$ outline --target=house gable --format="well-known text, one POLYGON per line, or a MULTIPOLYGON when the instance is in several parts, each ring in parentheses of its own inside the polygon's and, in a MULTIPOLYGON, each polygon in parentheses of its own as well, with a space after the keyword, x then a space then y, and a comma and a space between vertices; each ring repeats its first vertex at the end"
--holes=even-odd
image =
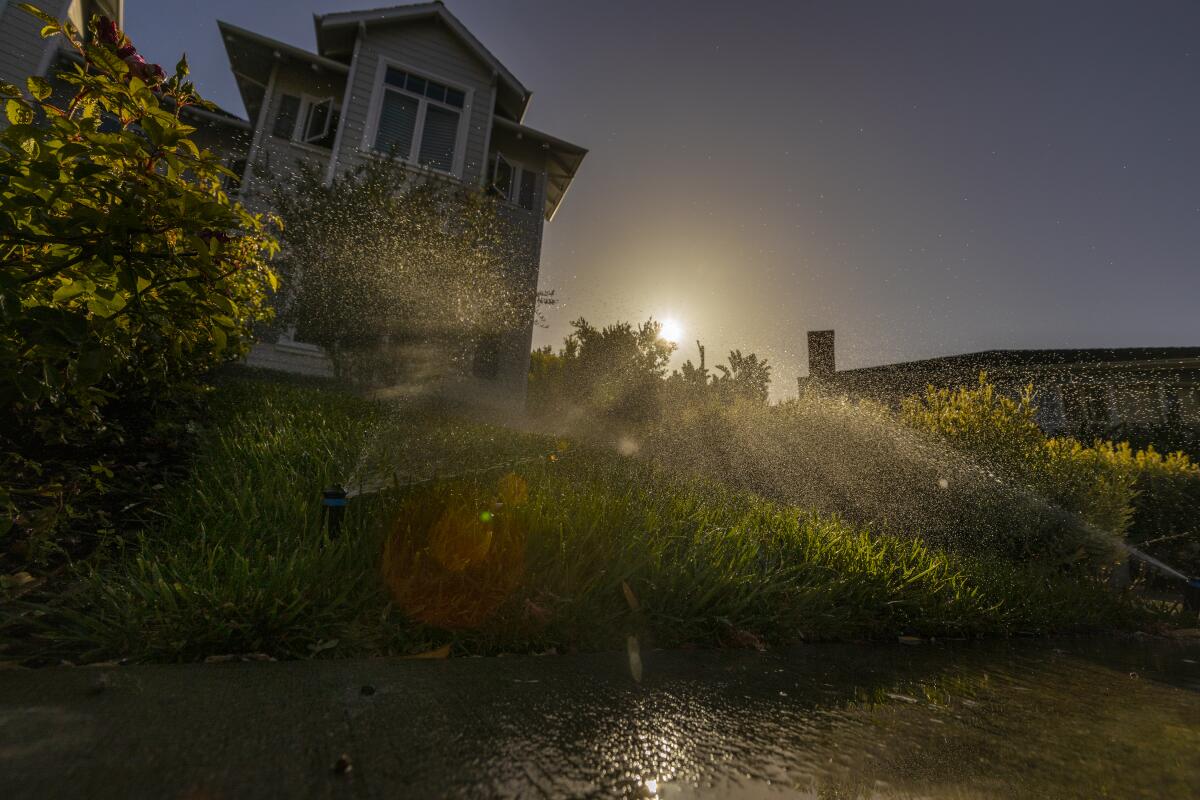
POLYGON ((338 146, 338 169, 351 168, 368 156, 374 144, 383 96, 385 73, 390 66, 465 92, 462 152, 454 174, 466 183, 479 184, 483 178, 488 135, 496 94, 496 81, 492 72, 456 35, 437 19, 421 20, 365 27, 359 30, 345 110, 344 126, 338 146))

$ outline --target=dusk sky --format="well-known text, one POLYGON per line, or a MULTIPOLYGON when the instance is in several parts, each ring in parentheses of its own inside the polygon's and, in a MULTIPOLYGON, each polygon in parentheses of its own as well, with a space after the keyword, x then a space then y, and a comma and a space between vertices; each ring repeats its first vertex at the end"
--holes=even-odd
MULTIPOLYGON (((763 355, 775 366, 775 397, 795 393, 795 378, 806 371, 804 335, 809 328, 836 328, 839 369, 993 348, 1200 345, 1200 2, 793 2, 448 0, 447 7, 535 93, 525 123, 591 149, 557 217, 546 229, 540 282, 562 300, 534 344, 558 343, 578 315, 595 323, 673 317, 686 329, 680 356, 695 358, 694 338, 703 339, 712 363, 733 347, 763 355)), ((169 65, 185 50, 204 94, 244 116, 217 28, 217 18, 313 50, 312 14, 388 5, 380 0, 154 2, 125 0, 128 32, 146 55, 169 65)))

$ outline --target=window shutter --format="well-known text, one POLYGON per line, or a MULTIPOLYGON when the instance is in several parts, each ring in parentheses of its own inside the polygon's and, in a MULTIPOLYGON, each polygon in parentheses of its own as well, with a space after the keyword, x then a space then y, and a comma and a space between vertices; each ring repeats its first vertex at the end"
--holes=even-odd
POLYGON ((449 172, 453 168, 460 116, 457 112, 429 104, 426 109, 424 128, 421 142, 419 163, 449 172))
POLYGON ((385 92, 382 104, 374 148, 404 159, 410 158, 419 101, 406 95, 394 92, 385 92))
POLYGON ((285 94, 280 97, 278 112, 273 125, 272 134, 277 137, 291 139, 295 129, 300 107, 300 97, 285 94))
POLYGON ((533 210, 536 196, 537 174, 531 170, 522 168, 521 179, 518 202, 521 207, 529 210, 533 210))

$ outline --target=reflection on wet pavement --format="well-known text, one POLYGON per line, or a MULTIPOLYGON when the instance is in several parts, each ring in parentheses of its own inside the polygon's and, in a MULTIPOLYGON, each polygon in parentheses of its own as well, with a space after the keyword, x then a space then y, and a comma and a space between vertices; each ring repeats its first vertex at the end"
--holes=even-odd
POLYGON ((1003 797, 1200 797, 1200 648, 1156 639, 904 647, 814 645, 780 653, 642 652, 643 680, 633 682, 625 653, 536 658, 467 659, 429 662, 358 661, 130 668, 109 671, 106 691, 91 690, 98 670, 64 669, 0 675, 0 750, 8 767, 0 779, 0 796, 176 797, 183 796, 530 797, 1003 797), (329 768, 344 752, 354 769, 338 772, 329 768), (71 730, 58 730, 58 719, 72 719, 71 730))

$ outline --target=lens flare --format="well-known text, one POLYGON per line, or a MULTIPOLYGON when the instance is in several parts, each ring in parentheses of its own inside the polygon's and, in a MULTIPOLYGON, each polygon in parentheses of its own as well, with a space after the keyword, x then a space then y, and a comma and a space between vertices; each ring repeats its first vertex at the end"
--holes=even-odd
POLYGON ((382 560, 382 577, 398 607, 412 619, 442 628, 467 629, 479 627, 503 605, 522 582, 525 565, 525 534, 516 510, 528 500, 528 487, 520 476, 509 473, 492 486, 466 485, 410 497, 399 509, 393 531, 385 543, 382 560))

